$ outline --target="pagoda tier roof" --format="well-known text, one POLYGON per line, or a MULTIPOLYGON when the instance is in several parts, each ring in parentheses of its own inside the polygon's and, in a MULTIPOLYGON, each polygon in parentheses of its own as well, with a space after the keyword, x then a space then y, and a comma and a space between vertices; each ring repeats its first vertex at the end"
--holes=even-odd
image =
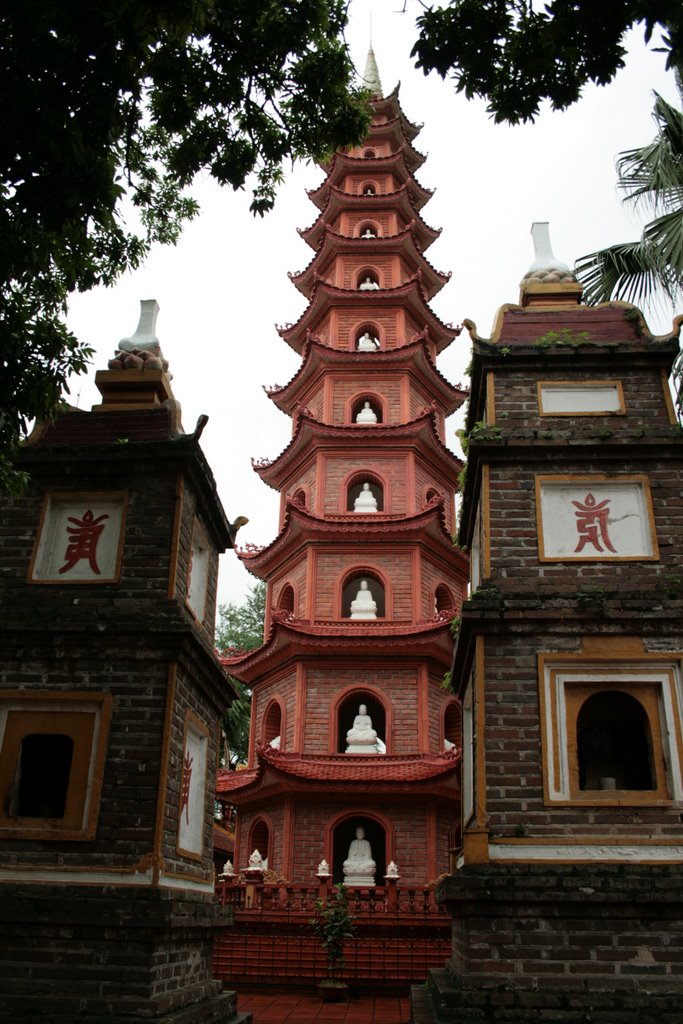
POLYGON ((359 174, 369 175, 390 173, 400 181, 408 184, 412 202, 416 209, 420 209, 434 195, 433 190, 425 189, 416 181, 406 159, 406 146, 396 152, 385 156, 379 156, 372 158, 356 157, 336 151, 332 159, 329 171, 324 181, 318 188, 307 192, 308 197, 319 209, 323 209, 327 202, 327 191, 334 186, 340 187, 344 179, 351 174, 359 174))
POLYGON ((362 214, 371 216, 370 207, 372 212, 389 209, 398 211, 405 223, 412 223, 416 245, 423 252, 441 235, 441 229, 434 229, 425 223, 412 201, 409 183, 405 183, 393 192, 369 196, 347 192, 336 185, 329 189, 325 206, 312 226, 305 229, 299 229, 300 236, 314 249, 318 249, 322 242, 325 231, 344 210, 359 210, 362 214))
MULTIPOLYGON (((331 370, 357 375, 359 370, 366 371, 368 353, 334 349, 315 338, 310 338, 304 343, 302 364, 288 383, 283 386, 264 387, 265 392, 278 408, 291 416, 298 405, 301 392, 323 371, 331 370)), ((467 397, 468 391, 455 387, 441 374, 431 356, 424 331, 408 343, 397 348, 370 353, 374 367, 378 372, 396 369, 407 369, 423 381, 439 407, 447 417, 459 408, 467 397)), ((363 430, 365 425, 354 424, 354 429, 363 430)))
POLYGON ((237 549, 238 556, 253 575, 263 579, 276 570, 282 562, 305 545, 323 542, 327 545, 340 546, 355 546, 366 541, 380 539, 384 544, 429 542, 431 552, 456 563, 467 574, 466 558, 453 545, 446 523, 444 497, 438 495, 415 514, 385 514, 381 512, 364 516, 353 512, 335 514, 319 517, 292 501, 287 501, 282 529, 276 538, 270 544, 260 548, 253 546, 237 549))
MULTIPOLYGON (((376 136, 382 136, 387 138, 392 148, 392 154, 402 152, 404 156, 406 166, 412 174, 426 162, 426 156, 415 149, 403 133, 399 118, 395 118, 391 122, 375 123, 371 124, 369 133, 361 148, 371 147, 376 136)), ((337 150, 340 155, 348 157, 352 160, 370 165, 383 157, 368 157, 361 154, 355 156, 347 150, 337 150)), ((319 162, 319 166, 328 174, 334 163, 334 154, 331 159, 319 162)))
POLYGON ((393 660, 408 659, 435 663, 438 672, 450 666, 453 646, 449 625, 454 613, 450 610, 438 614, 433 619, 419 622, 387 620, 297 620, 289 612, 273 612, 270 632, 263 645, 256 650, 220 656, 219 660, 228 673, 252 687, 291 664, 311 658, 320 666, 328 658, 335 663, 342 657, 348 662, 356 659, 365 666, 374 659, 386 666, 393 660))
POLYGON ((408 120, 401 107, 399 101, 400 83, 397 84, 391 93, 384 97, 375 97, 372 102, 372 107, 376 115, 385 116, 389 121, 397 117, 400 121, 402 130, 405 137, 412 141, 419 133, 424 125, 416 124, 408 120))
MULTIPOLYGON (((346 445, 358 457, 358 442, 360 436, 357 425, 329 425, 315 419, 307 411, 301 411, 291 442, 275 460, 252 460, 252 466, 262 479, 273 488, 281 491, 286 487, 290 472, 317 448, 332 447, 338 451, 346 445)), ((386 456, 388 442, 405 446, 410 444, 421 449, 433 465, 438 463, 442 473, 455 478, 464 465, 445 445, 439 436, 435 419, 434 407, 430 406, 419 416, 408 423, 391 425, 386 424, 366 425, 362 434, 364 455, 368 456, 375 447, 386 456)))
POLYGON ((332 792, 402 793, 440 796, 455 801, 459 792, 457 774, 461 755, 448 752, 438 755, 428 754, 406 755, 352 755, 348 754, 316 755, 278 751, 269 746, 257 748, 256 767, 239 771, 218 770, 215 795, 237 805, 283 792, 313 792, 327 795, 332 792))
POLYGON ((317 268, 323 270, 341 253, 359 254, 372 262, 374 255, 399 254, 409 263, 413 264, 414 272, 418 275, 427 299, 431 300, 450 279, 451 273, 438 272, 429 262, 416 245, 413 235, 413 221, 399 233, 368 239, 336 233, 329 226, 325 233, 322 244, 306 268, 302 271, 288 275, 299 291, 309 299, 317 282, 325 279, 323 273, 318 273, 317 268))
POLYGON ((451 343, 459 332, 451 325, 443 323, 429 307, 419 275, 414 276, 397 287, 373 290, 345 289, 339 288, 325 281, 319 281, 313 292, 310 302, 296 323, 277 327, 278 333, 300 355, 308 333, 313 334, 320 319, 332 307, 357 307, 359 319, 373 318, 379 309, 398 305, 407 310, 418 324, 424 324, 439 353, 451 343))

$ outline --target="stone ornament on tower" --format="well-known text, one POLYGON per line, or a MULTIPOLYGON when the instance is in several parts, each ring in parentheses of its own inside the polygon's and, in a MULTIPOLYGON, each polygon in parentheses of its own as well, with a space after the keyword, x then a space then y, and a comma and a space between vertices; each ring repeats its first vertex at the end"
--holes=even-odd
POLYGON ((369 588, 367 580, 361 580, 359 590, 351 604, 351 619, 376 619, 377 605, 373 598, 372 593, 369 588))
POLYGON ((343 863, 344 883, 348 886, 375 886, 376 863, 372 858, 372 851, 370 843, 365 837, 365 832, 363 826, 358 826, 355 831, 355 838, 350 845, 347 858, 343 863))

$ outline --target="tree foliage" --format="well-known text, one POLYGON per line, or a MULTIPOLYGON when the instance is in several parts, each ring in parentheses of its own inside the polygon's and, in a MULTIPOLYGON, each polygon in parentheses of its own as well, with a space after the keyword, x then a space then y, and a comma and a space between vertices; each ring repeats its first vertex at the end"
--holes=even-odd
POLYGON ((621 298, 639 305, 649 304, 660 288, 674 304, 683 294, 683 113, 655 94, 654 119, 657 125, 657 134, 649 145, 622 153, 617 162, 620 189, 624 194, 624 202, 643 206, 656 216, 645 227, 638 241, 616 245, 581 258, 577 263, 577 274, 584 287, 584 298, 589 304, 621 298))
POLYGON ((272 206, 285 159, 326 155, 339 144, 361 140, 368 120, 363 94, 351 87, 353 68, 342 36, 346 18, 343 0, 158 0, 6 0, 0 7, 0 93, 13 100, 4 104, 0 156, 0 486, 20 483, 8 465, 29 420, 52 415, 70 373, 82 371, 90 351, 67 330, 62 318, 69 293, 112 282, 128 269, 138 266, 153 242, 176 242, 183 223, 196 214, 196 203, 187 192, 198 172, 206 171, 222 185, 253 188, 252 210, 261 215, 272 206), (141 226, 132 231, 123 220, 123 206, 135 208, 141 226))
POLYGON ((430 7, 418 18, 419 36, 412 53, 425 74, 433 70, 454 80, 456 90, 470 98, 477 96, 487 98, 494 121, 516 123, 535 119, 542 100, 548 99, 554 109, 564 109, 579 99, 583 87, 589 82, 604 85, 624 66, 624 35, 629 28, 642 21, 648 43, 657 27, 662 30, 662 44, 667 53, 667 66, 680 68, 683 50, 683 6, 679 0, 611 0, 608 4, 591 0, 548 0, 544 4, 527 0, 451 0, 447 5, 430 7))
MULTIPOLYGON (((222 653, 230 649, 254 650, 263 643, 266 591, 266 584, 260 581, 252 586, 243 605, 233 602, 220 606, 215 641, 217 650, 222 653)), ((222 724, 226 747, 225 767, 236 768, 238 764, 247 762, 251 707, 250 692, 246 686, 234 677, 230 677, 238 696, 224 714, 222 724)))

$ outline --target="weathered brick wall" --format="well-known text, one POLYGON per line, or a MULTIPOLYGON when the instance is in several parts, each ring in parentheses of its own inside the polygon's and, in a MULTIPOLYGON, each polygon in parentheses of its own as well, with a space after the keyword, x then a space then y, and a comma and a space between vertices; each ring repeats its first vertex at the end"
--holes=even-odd
POLYGON ((293 750, 295 731, 295 716, 296 674, 295 670, 291 670, 285 674, 254 687, 252 695, 252 715, 256 723, 256 736, 259 740, 263 735, 263 719, 269 702, 276 697, 280 698, 286 715, 285 734, 281 739, 282 743, 281 750, 293 750))
MULTIPOLYGON (((314 610, 316 619, 337 619, 341 617, 341 610, 335 598, 335 586, 347 571, 364 564, 357 551, 342 552, 323 550, 318 553, 318 577, 316 583, 315 603, 314 610)), ((412 555, 411 550, 395 548, 388 550, 378 548, 377 553, 373 555, 371 561, 393 584, 393 620, 411 620, 413 616, 413 598, 411 581, 412 555)))
POLYGON ((348 400, 369 393, 379 395, 383 401, 384 409, 384 416, 383 423, 394 424, 401 422, 400 409, 400 402, 401 392, 399 375, 390 373, 379 375, 374 374, 369 383, 367 374, 363 375, 359 372, 357 376, 347 376, 333 381, 333 409, 332 422, 336 424, 344 424, 348 400))
MULTIPOLYGON (((642 1020, 633 1010, 645 1010, 657 992, 681 991, 681 964, 683 960, 683 917, 681 913, 681 866, 627 865, 558 865, 480 866, 470 865, 446 880, 439 893, 454 916, 452 964, 465 991, 469 984, 483 983, 490 990, 503 983, 508 991, 541 989, 547 1010, 560 1008, 553 1001, 553 992, 584 992, 583 1010, 590 1013, 591 997, 602 992, 611 996, 611 1015, 595 1018, 607 1021, 642 1020), (618 993, 629 993, 632 998, 623 1005, 618 993), (629 1008, 633 1016, 620 1015, 629 1008)), ((559 1018, 550 1013, 530 1019, 554 1021, 559 1018)), ((563 1006, 565 1013, 578 1007, 567 1001, 563 1006)))
POLYGON ((405 476, 408 458, 404 453, 392 455, 378 447, 374 450, 365 443, 355 459, 348 454, 337 456, 328 456, 325 460, 320 485, 324 494, 324 514, 336 514, 346 511, 347 501, 344 483, 349 473, 366 471, 377 475, 379 479, 387 482, 385 489, 384 511, 394 514, 401 514, 407 511, 406 505, 407 501, 405 476))

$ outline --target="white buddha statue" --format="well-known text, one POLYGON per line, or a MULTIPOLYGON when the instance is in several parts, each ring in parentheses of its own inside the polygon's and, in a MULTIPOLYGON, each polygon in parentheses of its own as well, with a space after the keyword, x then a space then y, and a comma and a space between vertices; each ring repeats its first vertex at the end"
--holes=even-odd
POLYGON ((361 424, 376 424, 378 420, 377 416, 371 406, 370 402, 366 400, 364 403, 363 407, 356 416, 355 422, 361 424))
POLYGON ((363 579, 361 581, 359 590, 351 604, 350 608, 351 612, 350 619, 376 619, 377 605, 372 596, 367 580, 363 579))
POLYGON ((359 286, 359 290, 378 290, 380 285, 375 281, 368 275, 359 286))
POLYGON ((378 504, 368 482, 362 484, 362 489, 354 501, 354 512, 364 514, 373 513, 377 513, 378 509, 378 504))
POLYGON ((369 239, 377 237, 376 233, 372 228, 368 226, 360 237, 364 239, 369 239))
POLYGON ((363 335, 358 339, 357 348, 358 351, 371 351, 373 352, 377 350, 379 346, 379 342, 366 330, 363 335))
POLYGON ((375 880, 376 864, 372 858, 372 851, 370 843, 366 838, 363 826, 357 826, 355 833, 356 837, 350 844, 347 859, 343 862, 344 883, 348 886, 374 886, 375 880))
POLYGON ((372 725, 372 719, 367 713, 367 708, 366 704, 360 704, 358 714, 355 718, 351 729, 346 734, 347 747, 346 752, 356 754, 376 754, 378 736, 372 725))

